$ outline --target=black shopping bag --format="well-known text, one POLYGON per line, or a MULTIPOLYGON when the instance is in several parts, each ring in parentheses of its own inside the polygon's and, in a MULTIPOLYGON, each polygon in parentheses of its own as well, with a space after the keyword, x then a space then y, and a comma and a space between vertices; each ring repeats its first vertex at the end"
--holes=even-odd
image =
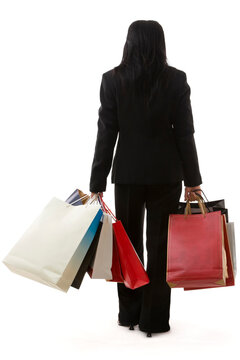
MULTIPOLYGON (((207 209, 212 212, 215 211, 221 211, 221 214, 225 214, 226 216, 226 221, 228 224, 228 210, 229 209, 225 208, 225 201, 224 199, 218 200, 209 201, 208 200, 202 189, 201 190, 202 192, 207 200, 207 201, 204 201, 204 203, 207 209)), ((196 214, 201 213, 201 210, 198 204, 199 203, 192 203, 191 201, 191 212, 192 214, 196 214)), ((176 213, 180 214, 184 214, 185 209, 186 205, 186 202, 179 202, 178 204, 177 211, 176 213)), ((203 200, 204 200, 202 196, 198 194, 195 195, 201 196, 199 197, 203 200)), ((193 191, 196 192, 196 190, 193 191)))
POLYGON ((103 223, 100 221, 96 232, 93 240, 82 263, 71 285, 73 287, 79 289, 83 280, 84 277, 88 269, 88 268, 92 262, 94 257, 95 257, 96 252, 103 223))

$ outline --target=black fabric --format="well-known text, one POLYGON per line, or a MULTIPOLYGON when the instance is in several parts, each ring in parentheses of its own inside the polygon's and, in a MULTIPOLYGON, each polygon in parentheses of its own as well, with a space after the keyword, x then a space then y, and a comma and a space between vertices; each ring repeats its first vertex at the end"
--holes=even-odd
POLYGON ((101 105, 99 109, 98 128, 94 153, 91 170, 89 187, 91 192, 101 192, 106 190, 107 178, 112 165, 111 183, 140 184, 150 184, 173 183, 180 180, 184 180, 184 185, 193 187, 202 184, 194 135, 195 131, 190 96, 191 90, 187 80, 186 73, 172 66, 168 66, 168 80, 165 86, 158 86, 153 101, 149 109, 145 108, 143 99, 134 93, 132 83, 128 86, 126 92, 123 92, 119 78, 113 74, 113 69, 103 73, 100 88, 100 97, 101 105), (115 155, 114 149, 117 140, 115 155))
POLYGON ((145 268, 150 279, 150 283, 134 290, 128 288, 122 283, 117 283, 117 287, 119 302, 119 307, 118 320, 124 325, 135 324, 139 324, 139 329, 143 331, 162 332, 170 330, 169 317, 170 319, 170 309, 171 289, 166 281, 167 249, 168 219, 170 213, 176 213, 182 190, 182 181, 169 184, 147 185, 121 184, 115 184, 114 190, 115 198, 115 211, 117 219, 121 220, 124 227, 139 257, 144 265, 143 231, 145 211, 146 209, 146 237, 147 265, 145 268))
MULTIPOLYGON (((219 200, 207 201, 204 201, 206 207, 209 212, 217 211, 221 210, 221 214, 225 214, 227 223, 229 222, 228 217, 228 210, 229 209, 225 208, 225 200, 223 199, 219 200)), ((198 204, 199 203, 194 203, 190 202, 191 209, 191 213, 194 214, 200 214, 201 212, 201 210, 198 204)), ((184 214, 186 205, 186 202, 179 202, 177 211, 176 213, 180 214, 184 214)))

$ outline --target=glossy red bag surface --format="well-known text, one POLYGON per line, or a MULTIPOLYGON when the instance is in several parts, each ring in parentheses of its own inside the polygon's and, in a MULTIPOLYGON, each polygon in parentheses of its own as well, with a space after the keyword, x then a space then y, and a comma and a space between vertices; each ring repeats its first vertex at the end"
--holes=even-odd
POLYGON ((132 289, 135 289, 149 283, 149 278, 138 255, 135 250, 122 224, 121 220, 117 220, 113 225, 113 231, 115 235, 120 261, 125 286, 132 289))

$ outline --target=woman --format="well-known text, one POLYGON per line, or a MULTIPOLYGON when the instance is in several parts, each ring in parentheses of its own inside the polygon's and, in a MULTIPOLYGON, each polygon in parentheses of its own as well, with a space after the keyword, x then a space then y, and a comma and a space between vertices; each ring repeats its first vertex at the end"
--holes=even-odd
POLYGON ((121 221, 139 257, 144 265, 143 248, 143 225, 146 208, 146 225, 147 271, 151 283, 134 290, 129 289, 122 283, 117 283, 119 303, 118 325, 133 327, 138 324, 141 331, 145 331, 149 337, 152 332, 169 332, 170 302, 171 290, 166 281, 168 214, 176 212, 182 189, 182 179, 185 186, 184 200, 196 201, 196 196, 192 190, 197 189, 200 195, 202 182, 194 136, 194 128, 190 97, 190 91, 185 72, 167 64, 164 32, 158 21, 146 20, 133 21, 129 28, 120 66, 103 73, 100 91, 101 106, 99 110, 98 130, 93 161, 91 170, 90 187, 91 196, 106 191, 107 178, 112 164, 113 152, 117 137, 118 141, 112 167, 111 182, 115 184, 114 188, 116 217, 121 221))

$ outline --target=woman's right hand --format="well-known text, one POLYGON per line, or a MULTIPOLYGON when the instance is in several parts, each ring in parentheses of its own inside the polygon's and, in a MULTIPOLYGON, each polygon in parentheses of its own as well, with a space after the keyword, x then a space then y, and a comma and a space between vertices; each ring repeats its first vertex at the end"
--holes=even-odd
POLYGON ((195 192, 191 192, 191 191, 196 189, 200 189, 200 191, 197 191, 196 193, 202 195, 201 192, 201 189, 200 184, 199 186, 191 187, 185 187, 185 191, 184 198, 185 202, 186 200, 193 201, 198 200, 198 199, 196 194, 195 196, 195 192))

